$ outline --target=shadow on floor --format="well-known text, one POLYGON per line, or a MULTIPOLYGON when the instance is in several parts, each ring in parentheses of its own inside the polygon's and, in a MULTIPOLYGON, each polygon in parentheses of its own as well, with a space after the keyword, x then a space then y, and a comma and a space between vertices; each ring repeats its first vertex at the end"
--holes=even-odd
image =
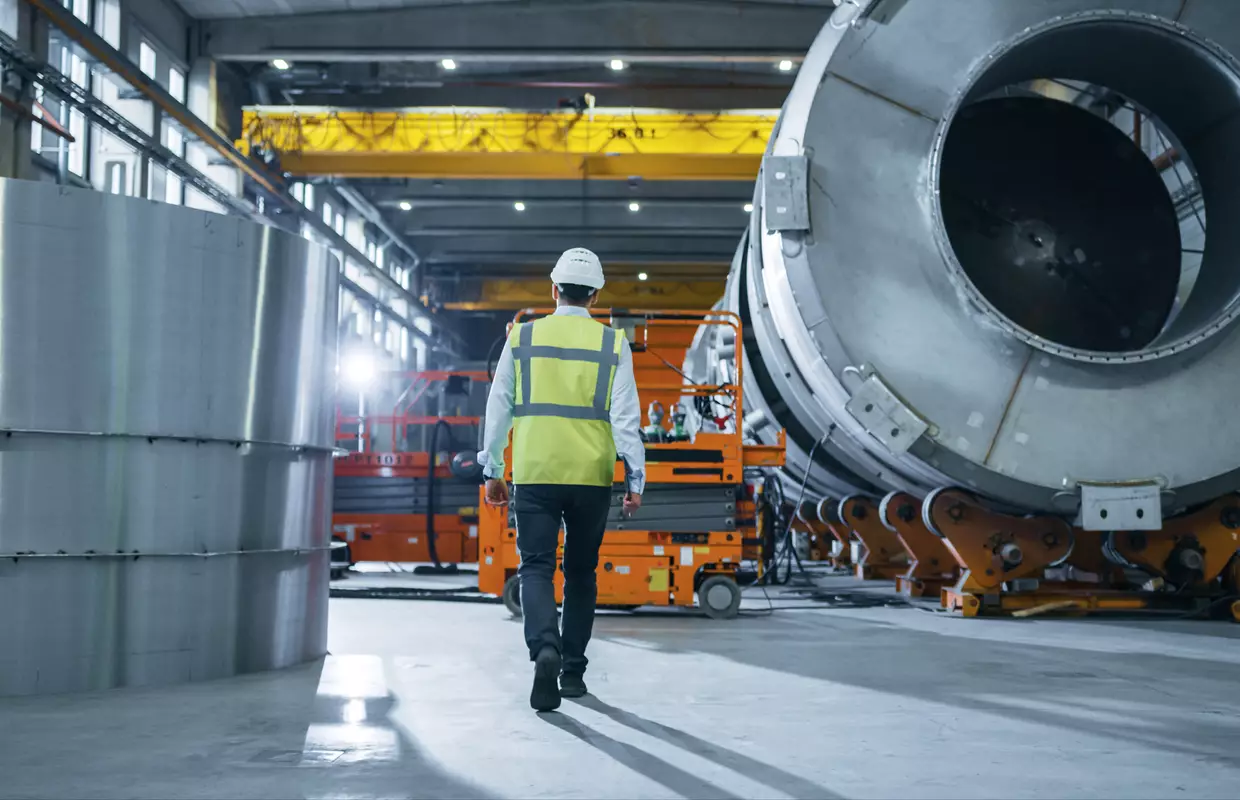
POLYGON ((619 763, 685 798, 718 798, 722 800, 739 800, 739 796, 731 793, 635 746, 610 738, 585 724, 563 713, 539 714, 541 720, 572 735, 612 758, 619 763))
POLYGON ((356 696, 324 689, 324 661, 286 670, 166 688, 119 690, 99 694, 17 699, 0 704, 0 716, 22 735, 6 739, 0 750, 0 798, 49 797, 184 800, 212 800, 216 798, 428 797, 441 798, 488 798, 487 791, 441 768, 390 716, 396 702, 383 683, 356 696))
POLYGON ((573 702, 604 715, 624 726, 659 739, 668 744, 745 775, 749 779, 800 800, 814 800, 818 798, 843 798, 818 784, 733 750, 714 744, 672 727, 652 721, 622 709, 612 706, 593 696, 588 695, 573 702))
MULTIPOLYGON (((655 627, 600 620, 594 638, 633 648, 670 653, 703 652, 754 667, 926 701, 1185 754, 1203 762, 1238 767, 1240 758, 1230 743, 1240 739, 1240 672, 1234 636, 1204 630, 1224 623, 1197 622, 1220 649, 1220 658, 1173 656, 1184 628, 1173 626, 1176 637, 1158 632, 1159 622, 1133 632, 1133 641, 1143 643, 1139 652, 1101 652, 1088 646, 1067 646, 1063 640, 1078 635, 1071 627, 1054 629, 1060 644, 1028 643, 1041 629, 1032 621, 942 619, 931 630, 920 624, 892 624, 891 619, 924 613, 911 608, 891 611, 882 621, 832 613, 781 614, 765 619, 740 619, 696 631, 699 620, 667 621, 655 627), (1025 641, 1010 640, 1013 628, 1025 641)), ((1102 633, 1095 621, 1080 621, 1080 642, 1102 633)))

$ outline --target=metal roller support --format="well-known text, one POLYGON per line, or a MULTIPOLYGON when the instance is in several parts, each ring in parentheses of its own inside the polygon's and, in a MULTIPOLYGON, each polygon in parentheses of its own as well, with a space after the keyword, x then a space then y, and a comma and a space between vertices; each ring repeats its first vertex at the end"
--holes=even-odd
POLYGON ((333 431, 331 413, 338 267, 327 250, 298 237, 234 218, 164 204, 38 183, 0 181, 0 602, 0 696, 178 683, 288 666, 325 653, 333 431))
POLYGON ((923 497, 939 486, 966 487, 1000 510, 1083 514, 1085 527, 1156 526, 1160 517, 1240 488, 1234 399, 1240 392, 1240 231, 1225 223, 1240 210, 1240 189, 1232 178, 1240 147, 1240 20, 1231 0, 844 0, 809 51, 784 109, 758 181, 747 253, 734 264, 723 306, 740 312, 746 326, 747 411, 761 411, 789 432, 789 478, 797 479, 817 441, 810 486, 825 496, 899 489, 923 497), (1195 279, 1184 271, 1180 228, 1165 161, 1191 158, 1207 217, 1214 220, 1195 279), (1161 159, 1152 157, 1107 118, 1050 90, 1067 85, 1129 103, 1145 120, 1156 120, 1175 147, 1161 159))

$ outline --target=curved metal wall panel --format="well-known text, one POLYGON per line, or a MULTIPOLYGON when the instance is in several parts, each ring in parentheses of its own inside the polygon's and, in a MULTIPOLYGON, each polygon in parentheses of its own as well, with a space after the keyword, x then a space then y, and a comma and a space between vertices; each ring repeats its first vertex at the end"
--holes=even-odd
MULTIPOLYGON (((1075 514, 1081 484, 1158 484, 1168 514, 1240 487, 1240 460, 1227 444, 1238 430, 1226 411, 1240 387, 1234 364, 1240 355, 1240 235, 1226 225, 1211 225, 1198 280, 1181 312, 1152 343, 1086 351, 1046 330, 1027 330, 998 312, 969 276, 944 223, 942 152, 957 123, 990 97, 1039 82, 1069 80, 1108 87, 1148 109, 1183 142, 1196 167, 1209 219, 1227 219, 1240 205, 1240 194, 1224 176, 1237 157, 1240 97, 1240 20, 1226 0, 1030 0, 1016 4, 977 0, 859 0, 840 5, 805 58, 768 153, 804 170, 804 190, 779 185, 781 203, 771 204, 764 166, 742 286, 734 269, 731 290, 747 293, 756 345, 747 354, 772 378, 761 399, 790 431, 799 426, 802 451, 816 440, 847 469, 839 478, 922 495, 936 486, 963 486, 1008 509, 1075 514), (799 222, 787 210, 804 202, 799 222)), ((1084 255, 1062 243, 1096 239, 1103 251, 1142 227, 1127 222, 1121 201, 1096 222, 1065 224, 1053 267, 1084 255)), ((1181 279, 1179 257, 1159 266, 1181 279)), ((1067 283, 1054 268, 1037 280, 1067 283)), ((1010 278, 1025 263, 1014 248, 1010 278)), ((1024 214, 1037 216, 1033 203, 1020 197, 1024 214)), ((971 269, 1000 269, 973 259, 971 269)))
POLYGON ((331 400, 338 270, 329 252, 298 237, 240 220, 168 205, 43 184, 0 180, 0 607, 0 695, 75 691, 198 680, 293 665, 325 652, 332 437, 331 400))

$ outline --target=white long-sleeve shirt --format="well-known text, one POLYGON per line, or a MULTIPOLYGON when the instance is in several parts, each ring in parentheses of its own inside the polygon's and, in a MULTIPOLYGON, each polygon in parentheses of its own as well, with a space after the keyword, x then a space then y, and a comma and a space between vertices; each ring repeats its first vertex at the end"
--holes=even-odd
MULTIPOLYGON (((623 346, 611 390, 610 419, 613 439, 617 453, 625 464, 627 489, 641 495, 645 484, 645 448, 640 436, 641 415, 630 346, 623 346)), ((497 364, 489 393, 485 417, 484 450, 478 453, 478 463, 483 466, 487 478, 502 478, 505 469, 504 454, 512 424, 515 399, 515 367, 510 343, 506 343, 497 364)), ((583 307, 561 306, 553 313, 590 318, 589 310, 583 307)))

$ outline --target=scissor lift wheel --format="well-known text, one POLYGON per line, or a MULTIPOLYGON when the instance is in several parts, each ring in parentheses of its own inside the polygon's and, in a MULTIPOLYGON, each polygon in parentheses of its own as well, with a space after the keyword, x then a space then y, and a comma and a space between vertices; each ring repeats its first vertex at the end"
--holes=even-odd
POLYGON ((520 600, 520 588, 518 576, 514 574, 507 579, 503 587, 502 596, 502 600, 505 606, 513 616, 518 618, 522 617, 522 610, 520 600))
POLYGON ((715 575, 708 578, 701 583, 697 591, 699 607, 710 617, 716 619, 730 619, 736 617, 741 603, 741 591, 735 580, 730 577, 722 575, 715 575))

